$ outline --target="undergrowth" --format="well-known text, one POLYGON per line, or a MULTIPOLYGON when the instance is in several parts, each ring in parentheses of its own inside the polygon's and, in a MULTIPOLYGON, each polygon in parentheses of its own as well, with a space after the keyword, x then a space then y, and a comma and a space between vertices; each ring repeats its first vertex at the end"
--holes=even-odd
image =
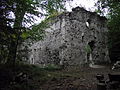
POLYGON ((0 65, 0 90, 35 90, 41 87, 39 86, 43 84, 50 79, 55 77, 56 78, 60 76, 60 74, 55 72, 56 70, 60 70, 60 67, 57 66, 52 64, 47 66, 43 68, 42 68, 39 66, 34 65, 23 64, 19 64, 15 65, 15 67, 11 67, 6 65, 0 65))

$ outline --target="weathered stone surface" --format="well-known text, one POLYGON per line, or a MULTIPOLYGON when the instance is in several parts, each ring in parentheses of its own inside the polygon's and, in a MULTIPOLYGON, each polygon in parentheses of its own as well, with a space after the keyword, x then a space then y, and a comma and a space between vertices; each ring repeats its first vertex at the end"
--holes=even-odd
POLYGON ((108 50, 107 45, 107 34, 108 30, 106 24, 106 20, 105 18, 100 16, 93 12, 86 11, 85 9, 78 7, 76 8, 74 8, 72 12, 70 12, 64 13, 56 17, 51 24, 49 28, 46 29, 46 36, 43 41, 40 41, 34 44, 30 47, 31 51, 29 55, 29 59, 30 63, 37 64, 49 64, 74 65, 78 65, 87 63, 91 63, 91 62, 95 63, 99 63, 108 62, 109 60, 108 50))

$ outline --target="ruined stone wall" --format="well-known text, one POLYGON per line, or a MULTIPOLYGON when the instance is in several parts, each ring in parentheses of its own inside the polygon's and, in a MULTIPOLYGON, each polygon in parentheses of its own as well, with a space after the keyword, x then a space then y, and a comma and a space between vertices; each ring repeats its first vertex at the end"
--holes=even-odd
POLYGON ((86 11, 85 9, 79 7, 72 9, 72 12, 63 13, 55 18, 54 19, 51 23, 50 27, 45 30, 46 32, 46 36, 43 41, 40 41, 34 44, 30 47, 31 51, 29 55, 29 57, 30 63, 37 64, 57 64, 74 65, 78 65, 87 63, 91 63, 91 62, 95 63, 99 63, 108 62, 109 60, 107 44, 107 34, 108 30, 106 24, 106 20, 104 17, 100 17, 100 16, 93 12, 86 11))

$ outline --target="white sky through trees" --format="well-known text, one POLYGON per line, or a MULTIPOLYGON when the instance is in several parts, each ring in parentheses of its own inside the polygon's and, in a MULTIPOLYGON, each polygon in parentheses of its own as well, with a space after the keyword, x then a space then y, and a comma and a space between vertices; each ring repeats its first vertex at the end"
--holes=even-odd
MULTIPOLYGON (((71 0, 73 1, 66 2, 66 6, 65 6, 68 12, 69 11, 73 11, 70 9, 77 7, 77 6, 82 7, 84 7, 86 10, 91 11, 95 11, 95 5, 94 7, 95 3, 96 2, 99 0, 71 0)), ((37 17, 35 17, 36 19, 35 23, 37 24, 40 23, 43 19, 44 21, 44 16, 42 19, 37 17)))
POLYGON ((97 3, 97 0, 96 0, 74 0, 72 1, 68 2, 70 3, 66 3, 66 7, 68 11, 71 11, 71 8, 77 7, 78 6, 86 8, 88 10, 94 11, 95 9, 95 5, 94 7, 96 1, 97 3))
MULTIPOLYGON (((73 1, 66 2, 65 8, 66 6, 67 11, 73 11, 70 9, 77 7, 77 6, 82 7, 83 7, 89 11, 93 11, 91 12, 95 11, 96 7, 94 6, 95 4, 98 0, 71 0, 73 1)), ((41 18, 43 17, 39 17, 39 18, 36 16, 33 17, 36 19, 34 23, 32 25, 35 24, 39 24, 42 20, 44 20, 45 17, 41 18)), ((25 23, 22 24, 26 27, 30 27, 31 25, 30 23, 27 24, 25 23)), ((15 17, 13 13, 10 13, 10 16, 8 17, 12 18, 10 17, 14 18, 15 17)))

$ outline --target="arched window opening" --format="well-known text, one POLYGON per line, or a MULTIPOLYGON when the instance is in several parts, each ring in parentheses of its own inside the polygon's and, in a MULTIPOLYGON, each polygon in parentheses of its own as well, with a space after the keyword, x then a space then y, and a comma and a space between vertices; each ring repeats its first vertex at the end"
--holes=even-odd
POLYGON ((91 41, 88 43, 88 47, 87 48, 89 52, 87 54, 87 60, 85 61, 89 61, 90 64, 94 64, 94 62, 92 56, 93 49, 95 48, 95 41, 91 41))
POLYGON ((86 23, 86 25, 89 29, 91 21, 89 18, 86 23))

